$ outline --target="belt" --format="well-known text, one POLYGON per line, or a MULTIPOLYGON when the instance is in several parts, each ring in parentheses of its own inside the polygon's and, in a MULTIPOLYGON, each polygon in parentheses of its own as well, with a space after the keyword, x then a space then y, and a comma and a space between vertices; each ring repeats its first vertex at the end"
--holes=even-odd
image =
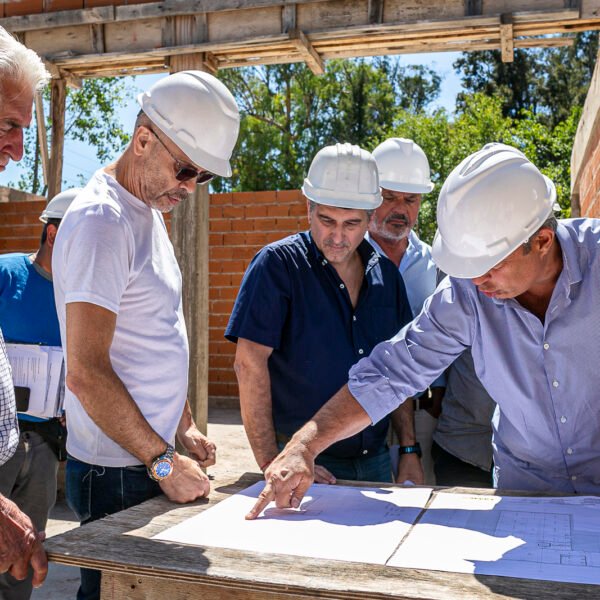
POLYGON ((49 426, 53 426, 54 422, 58 419, 53 419, 42 421, 36 421, 24 420, 19 419, 19 428, 20 432, 26 432, 31 431, 41 433, 46 432, 49 426))
POLYGON ((427 392, 419 397, 414 397, 415 407, 415 411, 420 410, 427 410, 433 408, 433 398, 429 396, 427 392))

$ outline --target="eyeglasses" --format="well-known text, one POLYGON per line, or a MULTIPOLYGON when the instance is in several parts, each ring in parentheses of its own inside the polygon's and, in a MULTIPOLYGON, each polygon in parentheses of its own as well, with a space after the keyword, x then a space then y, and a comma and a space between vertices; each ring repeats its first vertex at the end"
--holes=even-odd
POLYGON ((199 170, 192 166, 184 163, 173 155, 173 153, 171 152, 160 138, 152 129, 148 128, 169 154, 174 161, 176 170, 175 177, 178 181, 186 181, 195 178, 197 184, 204 185, 213 179, 217 175, 205 170, 199 170))

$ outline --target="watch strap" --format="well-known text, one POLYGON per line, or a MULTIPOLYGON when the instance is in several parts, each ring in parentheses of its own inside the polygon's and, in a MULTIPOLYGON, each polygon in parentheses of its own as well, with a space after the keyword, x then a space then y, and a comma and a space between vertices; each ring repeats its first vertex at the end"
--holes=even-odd
POLYGON ((413 445, 405 446, 399 446, 399 453, 400 455, 407 454, 417 454, 417 456, 422 457, 422 451, 419 442, 417 442, 413 445))

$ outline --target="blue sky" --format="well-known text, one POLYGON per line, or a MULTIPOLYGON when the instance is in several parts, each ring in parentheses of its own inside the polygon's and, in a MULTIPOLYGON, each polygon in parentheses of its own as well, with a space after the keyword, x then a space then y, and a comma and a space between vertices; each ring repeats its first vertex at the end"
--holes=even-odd
MULTIPOLYGON (((452 66, 453 62, 459 57, 461 53, 437 53, 430 54, 401 55, 400 60, 403 65, 413 65, 420 64, 428 66, 433 69, 442 77, 441 90, 440 96, 433 106, 438 107, 443 107, 450 111, 454 109, 456 96, 461 90, 461 83, 452 66)), ((78 174, 82 174, 88 179, 101 165, 92 148, 82 143, 66 140, 65 146, 63 172, 63 189, 79 185, 78 174)), ((125 130, 129 131, 134 121, 139 108, 136 100, 132 99, 130 103, 120 111, 120 118, 125 130)), ((0 185, 6 185, 10 182, 16 182, 19 177, 19 166, 11 162, 8 168, 0 174, 0 185)), ((139 76, 135 78, 135 86, 141 90, 146 89, 166 74, 156 75, 139 76)))

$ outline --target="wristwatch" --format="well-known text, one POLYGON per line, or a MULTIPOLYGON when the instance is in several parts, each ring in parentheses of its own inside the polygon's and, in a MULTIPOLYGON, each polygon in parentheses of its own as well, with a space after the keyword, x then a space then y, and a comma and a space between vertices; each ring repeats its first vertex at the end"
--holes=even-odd
POLYGON ((174 447, 169 444, 168 443, 165 452, 164 452, 153 459, 151 464, 147 469, 149 477, 155 481, 160 482, 167 478, 173 471, 173 467, 174 447))
POLYGON ((422 451, 419 442, 417 442, 413 445, 407 446, 399 446, 399 455, 408 454, 416 454, 420 459, 422 456, 422 451))

